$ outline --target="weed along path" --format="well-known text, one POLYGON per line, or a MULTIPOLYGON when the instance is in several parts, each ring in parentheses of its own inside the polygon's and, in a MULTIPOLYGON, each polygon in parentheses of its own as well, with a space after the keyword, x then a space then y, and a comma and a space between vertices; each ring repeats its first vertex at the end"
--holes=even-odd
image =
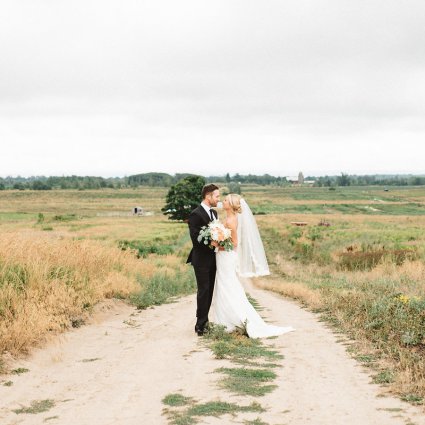
POLYGON ((317 425, 425 425, 425 414, 421 409, 391 397, 381 397, 382 388, 372 383, 366 369, 349 356, 337 336, 311 313, 276 294, 248 286, 248 292, 263 308, 261 314, 277 324, 294 326, 297 331, 264 341, 250 340, 240 335, 230 336, 215 327, 208 337, 198 338, 193 331, 193 317, 195 310, 195 295, 184 297, 173 303, 141 311, 120 301, 113 300, 99 306, 89 324, 60 336, 44 348, 35 350, 28 359, 13 362, 14 374, 0 376, 0 421, 2 425, 25 424, 95 425, 186 424, 317 425))

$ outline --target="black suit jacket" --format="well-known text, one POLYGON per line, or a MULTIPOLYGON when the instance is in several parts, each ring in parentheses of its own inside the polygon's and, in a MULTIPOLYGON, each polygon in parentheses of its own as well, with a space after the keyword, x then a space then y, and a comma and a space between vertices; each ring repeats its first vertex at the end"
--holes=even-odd
MULTIPOLYGON (((208 225, 211 219, 203 207, 200 205, 190 213, 188 223, 190 235, 193 247, 190 252, 186 263, 190 263, 196 267, 209 267, 215 264, 215 254, 214 250, 210 248, 202 242, 198 242, 197 238, 202 227, 208 225)), ((216 211, 212 210, 215 218, 219 217, 216 211)))

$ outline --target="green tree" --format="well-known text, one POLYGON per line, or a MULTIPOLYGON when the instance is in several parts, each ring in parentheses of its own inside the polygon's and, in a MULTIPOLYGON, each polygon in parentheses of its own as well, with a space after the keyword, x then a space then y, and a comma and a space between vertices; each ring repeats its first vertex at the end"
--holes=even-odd
POLYGON ((169 215, 169 219, 187 221, 190 213, 200 202, 202 189, 206 182, 204 177, 192 175, 185 178, 179 181, 171 187, 166 197, 166 205, 161 210, 164 215, 169 215))
POLYGON ((342 175, 337 177, 337 182, 338 186, 349 186, 351 182, 348 174, 341 173, 341 174, 342 175))
POLYGON ((25 185, 22 183, 20 182, 18 182, 13 185, 13 189, 21 190, 25 190, 25 185))
POLYGON ((31 188, 34 190, 50 190, 53 188, 47 184, 39 180, 37 180, 32 183, 31 188))

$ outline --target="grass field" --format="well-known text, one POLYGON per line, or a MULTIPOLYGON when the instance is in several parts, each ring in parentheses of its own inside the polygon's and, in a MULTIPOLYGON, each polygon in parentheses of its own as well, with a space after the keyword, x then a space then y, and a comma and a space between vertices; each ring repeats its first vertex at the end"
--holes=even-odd
MULTIPOLYGON (((411 402, 422 403, 425 392, 425 187, 399 187, 386 191, 381 187, 312 188, 306 187, 265 187, 243 186, 243 194, 255 213, 262 234, 273 275, 258 282, 262 286, 295 298, 311 308, 322 313, 322 318, 349 335, 357 342, 349 348, 359 360, 376 369, 376 379, 411 402), (297 221, 308 223, 302 227, 291 225, 297 221)), ((167 189, 155 188, 112 190, 0 191, 0 351, 16 354, 28 351, 51 335, 82 324, 94 305, 106 297, 126 298, 141 308, 162 303, 177 295, 193 292, 195 287, 192 269, 184 264, 190 247, 186 223, 171 223, 160 213, 167 189), (133 206, 141 206, 153 215, 139 217, 130 215, 133 206)))
POLYGON ((166 190, 145 188, 141 190, 63 191, 40 192, 30 191, 2 191, 0 197, 0 352, 16 354, 25 352, 51 335, 72 327, 80 326, 96 303, 107 297, 127 298, 141 308, 162 303, 174 296, 194 292, 195 284, 191 269, 184 264, 190 245, 186 224, 169 222, 160 212, 166 190), (130 215, 133 206, 142 206, 153 215, 139 217, 130 215))

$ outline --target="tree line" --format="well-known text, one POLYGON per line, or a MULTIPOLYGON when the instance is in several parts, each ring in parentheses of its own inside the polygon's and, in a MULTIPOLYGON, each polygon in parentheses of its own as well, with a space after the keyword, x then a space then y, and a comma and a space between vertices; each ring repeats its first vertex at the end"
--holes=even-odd
POLYGON ((307 180, 314 180, 315 182, 314 186, 321 187, 352 186, 369 186, 373 185, 386 186, 418 186, 425 185, 425 176, 409 175, 350 175, 342 173, 341 175, 333 176, 308 177, 307 180))
MULTIPOLYGON (((81 190, 90 189, 137 187, 141 186, 158 187, 171 187, 180 181, 194 175, 189 173, 180 173, 172 175, 165 173, 158 173, 152 172, 120 177, 112 177, 108 178, 92 176, 56 176, 10 177, 0 178, 0 190, 11 189, 26 190, 77 189, 81 190)), ((349 175, 342 172, 340 175, 326 176, 309 176, 304 179, 308 181, 314 181, 313 186, 320 187, 353 186, 367 186, 371 185, 392 186, 412 186, 425 185, 425 176, 411 175, 349 175)), ((239 184, 250 184, 284 186, 291 184, 286 177, 274 176, 268 174, 258 175, 250 174, 246 175, 236 174, 232 175, 228 173, 224 175, 203 177, 206 182, 220 183, 234 188, 239 184)))

